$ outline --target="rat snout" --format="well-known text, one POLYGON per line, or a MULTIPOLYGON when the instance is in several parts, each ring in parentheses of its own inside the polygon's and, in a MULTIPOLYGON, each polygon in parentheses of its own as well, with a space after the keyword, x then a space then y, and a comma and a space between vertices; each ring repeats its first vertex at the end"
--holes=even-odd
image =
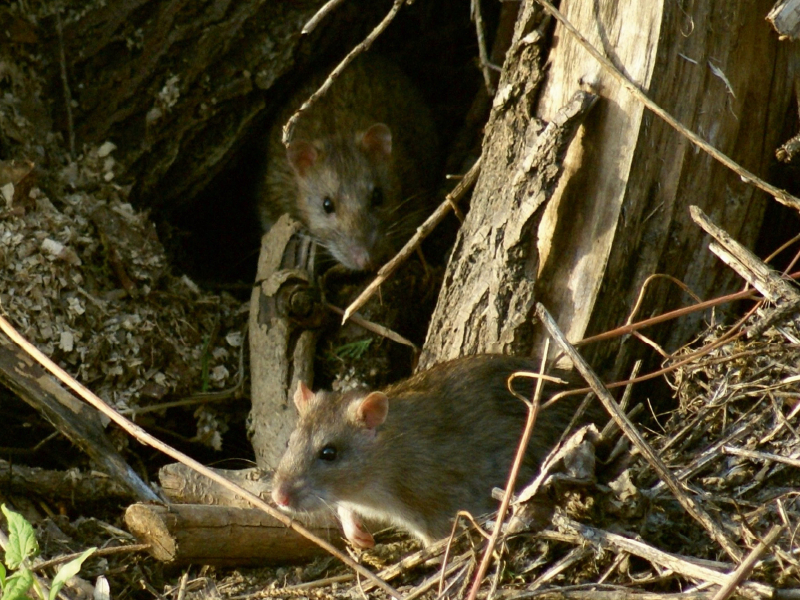
POLYGON ((380 259, 385 258, 380 255, 382 250, 379 246, 379 234, 377 226, 364 229, 357 235, 352 236, 347 242, 345 251, 348 255, 351 268, 361 271, 370 271, 376 269, 380 264, 380 259))
POLYGON ((291 477, 287 478, 279 477, 274 480, 271 495, 273 501, 280 509, 291 512, 310 510, 315 510, 313 500, 314 496, 310 495, 307 480, 303 477, 299 478, 291 477))
POLYGON ((350 253, 351 259, 353 264, 358 271, 371 270, 373 267, 372 257, 368 249, 363 246, 359 245, 351 248, 350 253))
POLYGON ((291 503, 291 496, 287 486, 281 484, 273 488, 271 495, 273 500, 278 507, 283 508, 289 508, 291 503))

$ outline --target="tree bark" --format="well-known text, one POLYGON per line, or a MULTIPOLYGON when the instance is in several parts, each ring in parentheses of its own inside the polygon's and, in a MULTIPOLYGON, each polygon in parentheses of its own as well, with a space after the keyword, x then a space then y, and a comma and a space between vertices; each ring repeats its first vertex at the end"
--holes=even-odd
MULTIPOLYGON (((63 14, 63 44, 78 152, 82 143, 99 144, 111 139, 118 147, 117 155, 133 185, 133 199, 160 206, 192 199, 231 160, 231 150, 239 146, 269 108, 279 101, 281 94, 266 94, 280 78, 298 71, 310 58, 298 49, 312 46, 317 57, 333 44, 343 42, 331 33, 343 29, 345 41, 360 34, 377 10, 342 6, 309 36, 301 37, 301 29, 324 1, 275 2, 262 0, 216 0, 200 3, 183 0, 122 0, 98 6, 63 14)), ((57 124, 67 137, 69 128, 65 102, 55 102, 57 124)), ((60 77, 54 71, 52 98, 63 98, 60 77)), ((58 48, 58 40, 50 39, 49 47, 58 48)), ((59 60, 54 57, 53 71, 59 69, 59 60)))
MULTIPOLYGON (((483 145, 487 167, 477 182, 470 214, 453 253, 425 348, 426 364, 465 354, 510 348, 499 336, 475 339, 461 323, 468 314, 473 327, 484 319, 529 319, 529 303, 522 307, 523 314, 487 312, 487 298, 452 292, 465 284, 458 276, 467 263, 491 258, 496 249, 485 237, 499 219, 514 214, 503 182, 513 180, 535 116, 549 122, 573 94, 578 80, 592 81, 602 98, 566 155, 561 181, 532 239, 538 239, 539 261, 530 284, 573 342, 624 323, 647 276, 665 272, 687 283, 702 299, 730 291, 740 282, 710 254, 703 251, 704 233, 691 223, 687 207, 697 203, 740 242, 752 247, 759 231, 765 203, 763 194, 702 152, 637 102, 560 26, 555 27, 547 77, 537 103, 531 108, 538 58, 529 48, 519 51, 535 1, 524 2, 513 48, 504 66, 503 78, 516 83, 509 101, 495 103, 483 145), (467 244, 481 249, 484 256, 460 252, 467 244), (513 114, 518 114, 516 127, 507 125, 513 114)), ((561 2, 561 9, 574 26, 658 104, 746 168, 764 177, 780 138, 782 121, 790 105, 792 86, 789 46, 782 46, 764 19, 770 8, 769 2, 695 4, 689 13, 673 3, 621 0, 609 3, 561 2)), ((625 369, 642 345, 616 341, 585 348, 587 357, 609 374, 625 369)), ((660 281, 647 290, 641 318, 686 304, 687 299, 677 286, 660 281)), ((704 315, 697 314, 647 334, 671 349, 688 340, 704 315)), ((542 348, 543 332, 520 331, 515 343, 522 350, 542 348)), ((518 268, 530 267, 535 251, 521 256, 518 268)), ((496 289, 495 294, 512 294, 512 289, 496 289)))

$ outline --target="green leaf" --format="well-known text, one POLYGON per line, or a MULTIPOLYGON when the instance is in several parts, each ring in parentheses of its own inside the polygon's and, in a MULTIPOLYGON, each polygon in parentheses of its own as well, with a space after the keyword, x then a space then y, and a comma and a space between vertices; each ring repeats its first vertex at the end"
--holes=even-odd
POLYGON ((359 359, 368 349, 372 341, 371 337, 365 339, 344 344, 334 349, 333 352, 336 356, 343 358, 359 359))
POLYGON ((30 523, 19 514, 9 509, 3 504, 0 508, 6 517, 9 529, 9 543, 6 552, 5 562, 7 567, 12 570, 19 568, 28 557, 37 555, 39 551, 33 528, 30 523))
POLYGON ((79 572, 84 561, 98 549, 96 547, 92 547, 83 552, 80 556, 65 564, 60 568, 52 581, 49 596, 49 600, 55 600, 59 591, 68 580, 79 572))
POLYGON ((6 582, 6 570, 2 563, 0 563, 0 591, 2 591, 5 586, 6 582))
POLYGON ((6 580, 6 584, 2 596, 0 600, 28 600, 26 594, 33 584, 33 576, 30 570, 26 568, 22 568, 6 580))

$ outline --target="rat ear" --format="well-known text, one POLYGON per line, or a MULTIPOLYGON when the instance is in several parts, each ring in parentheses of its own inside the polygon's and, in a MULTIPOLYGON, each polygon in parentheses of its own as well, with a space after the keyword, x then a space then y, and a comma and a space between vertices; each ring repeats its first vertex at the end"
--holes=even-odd
POLYGON ((375 123, 364 132, 361 137, 360 144, 367 153, 387 158, 391 155, 392 149, 392 133, 388 126, 382 123, 375 123))
POLYGON ((388 397, 381 392, 370 392, 361 402, 356 412, 356 416, 359 422, 361 422, 369 429, 373 429, 382 424, 385 420, 388 413, 389 404, 388 397))
POLYGON ((294 171, 301 177, 305 176, 309 169, 316 163, 319 153, 312 143, 302 140, 296 140, 289 143, 286 151, 289 163, 294 171))
POLYGON ((314 394, 303 381, 299 381, 293 399, 298 411, 302 415, 307 411, 309 402, 314 398, 314 394))

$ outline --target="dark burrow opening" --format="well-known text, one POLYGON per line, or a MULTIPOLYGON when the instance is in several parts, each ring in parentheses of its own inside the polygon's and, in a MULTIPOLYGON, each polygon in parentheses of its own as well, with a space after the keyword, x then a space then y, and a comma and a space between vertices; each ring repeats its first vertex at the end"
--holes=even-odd
MULTIPOLYGON (((262 146, 276 111, 265 110, 248 129, 232 153, 227 167, 199 194, 176 205, 157 209, 153 214, 176 270, 187 274, 203 287, 228 289, 243 300, 247 298, 255 273, 261 230, 256 211, 257 188, 264 171, 262 146)), ((400 66, 421 91, 433 114, 449 172, 462 171, 476 158, 482 136, 482 123, 466 125, 467 117, 483 84, 474 25, 470 19, 468 7, 458 2, 447 1, 439 3, 418 3, 403 9, 370 50, 387 57, 400 66)), ((268 93, 274 98, 289 95, 308 72, 333 67, 353 46, 344 34, 341 41, 331 52, 314 56, 314 49, 299 49, 312 55, 310 68, 286 81, 279 80, 268 93)), ((436 265, 444 262, 456 228, 455 219, 444 223, 426 246, 427 258, 436 265)), ((483 16, 490 45, 497 27, 499 3, 487 3, 483 16)), ((439 175, 441 185, 437 203, 441 201, 448 184, 443 170, 439 175)), ((488 116, 488 103, 484 102, 483 120, 488 116)), ((144 197, 144 205, 158 205, 144 197)))

